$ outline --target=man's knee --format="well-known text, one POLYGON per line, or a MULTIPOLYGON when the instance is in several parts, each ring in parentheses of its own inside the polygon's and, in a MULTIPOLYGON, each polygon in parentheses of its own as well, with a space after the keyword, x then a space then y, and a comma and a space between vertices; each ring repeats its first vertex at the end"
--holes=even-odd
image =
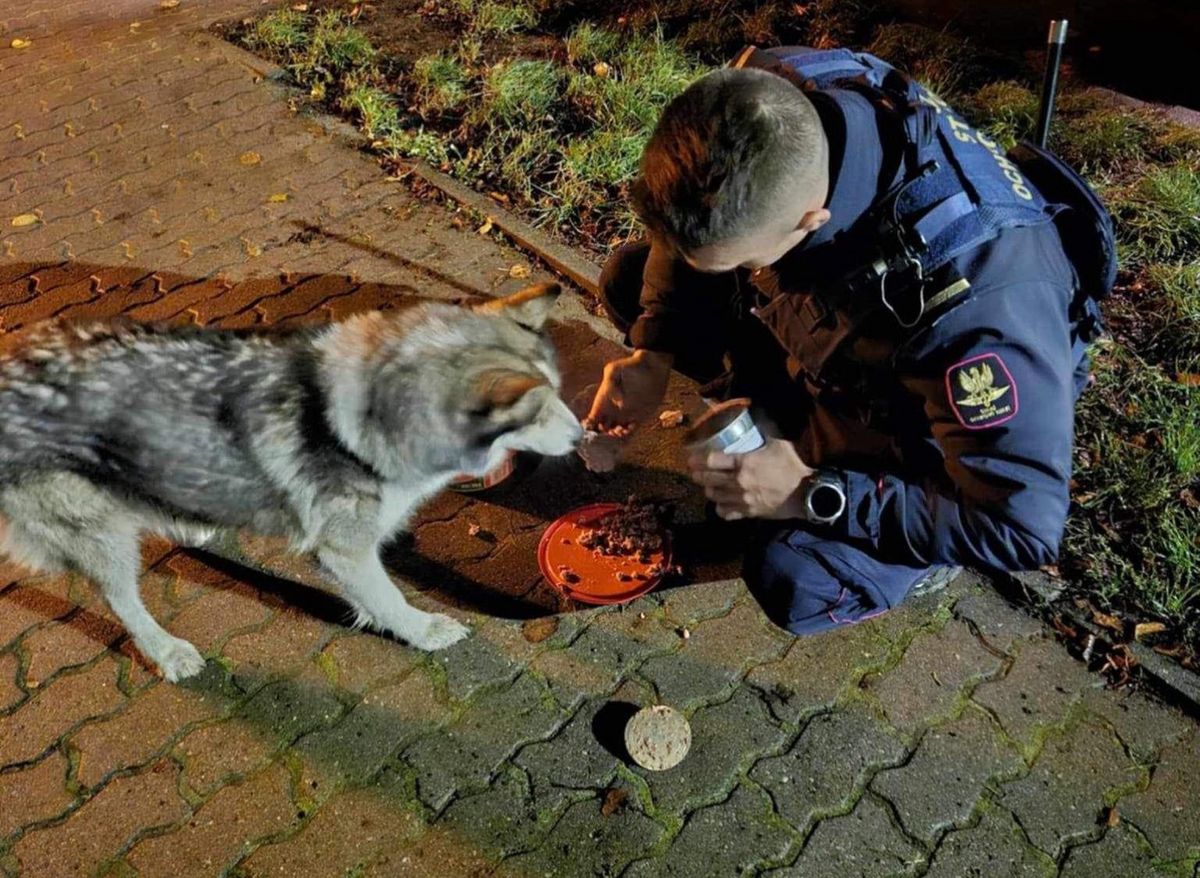
POLYGON ((810 634, 871 618, 900 603, 912 585, 923 573, 923 569, 882 563, 858 547, 835 540, 827 539, 805 530, 791 530, 780 533, 747 558, 745 579, 771 621, 795 634, 810 634))
POLYGON ((627 333, 641 313, 640 298, 644 268, 649 254, 650 245, 648 241, 638 241, 621 246, 610 257, 601 272, 598 295, 609 319, 622 333, 627 333))

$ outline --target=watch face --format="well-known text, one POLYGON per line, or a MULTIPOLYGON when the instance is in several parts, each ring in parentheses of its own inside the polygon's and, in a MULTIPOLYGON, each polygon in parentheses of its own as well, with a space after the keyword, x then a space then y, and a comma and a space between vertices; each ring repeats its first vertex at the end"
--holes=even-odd
POLYGON ((808 504, 811 515, 819 521, 830 521, 840 516, 844 508, 845 502, 845 496, 839 487, 833 484, 825 483, 818 483, 811 491, 808 498, 808 504))

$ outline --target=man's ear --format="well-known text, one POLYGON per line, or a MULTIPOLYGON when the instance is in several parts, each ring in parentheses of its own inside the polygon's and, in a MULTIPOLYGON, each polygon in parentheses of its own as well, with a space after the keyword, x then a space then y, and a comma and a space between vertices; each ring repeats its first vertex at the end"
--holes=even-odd
POLYGON ((533 285, 507 297, 490 301, 475 307, 478 313, 504 313, 520 324, 534 330, 541 330, 561 293, 561 285, 552 282, 533 285))
POLYGON ((546 383, 545 378, 512 369, 497 368, 480 372, 471 382, 467 397, 467 408, 470 413, 480 415, 487 415, 500 410, 511 408, 533 389, 546 383))
POLYGON ((806 212, 801 218, 797 226, 797 230, 802 230, 807 234, 811 234, 827 223, 831 217, 830 211, 824 207, 819 209, 806 212))

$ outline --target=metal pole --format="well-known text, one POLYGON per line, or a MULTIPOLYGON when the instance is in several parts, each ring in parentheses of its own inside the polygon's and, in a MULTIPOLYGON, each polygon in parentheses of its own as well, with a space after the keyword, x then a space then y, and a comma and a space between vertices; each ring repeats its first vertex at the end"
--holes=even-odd
POLYGON ((1047 55, 1039 113, 1035 135, 1037 145, 1044 148, 1047 142, 1056 94, 1059 70, 1068 26, 1067 20, 1051 20, 1047 42, 1047 55))

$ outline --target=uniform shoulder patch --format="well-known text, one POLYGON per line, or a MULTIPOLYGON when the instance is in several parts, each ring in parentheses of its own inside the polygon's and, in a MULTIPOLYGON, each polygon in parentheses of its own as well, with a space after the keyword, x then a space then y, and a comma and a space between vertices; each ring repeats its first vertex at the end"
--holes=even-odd
POLYGON ((982 429, 1002 424, 1014 418, 1019 410, 1018 391, 1015 381, 1000 356, 994 353, 985 353, 955 364, 947 370, 945 379, 949 404, 960 424, 968 429, 982 429))

